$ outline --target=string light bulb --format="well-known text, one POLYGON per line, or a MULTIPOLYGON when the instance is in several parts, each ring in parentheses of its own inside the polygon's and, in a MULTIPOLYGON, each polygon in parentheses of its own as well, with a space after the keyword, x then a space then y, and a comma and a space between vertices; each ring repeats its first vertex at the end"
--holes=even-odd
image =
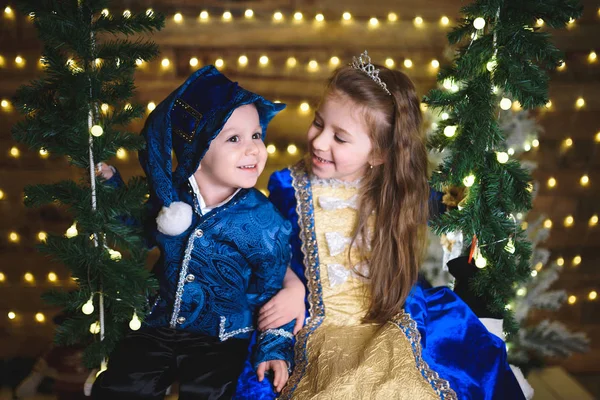
POLYGON ((141 322, 138 317, 136 312, 134 311, 133 317, 129 323, 129 326, 131 330, 136 331, 140 329, 141 327, 141 322))
POLYGON ((219 58, 215 61, 215 65, 217 69, 220 69, 224 67, 224 60, 220 58, 219 58))
POLYGON ((311 60, 310 62, 309 60, 308 66, 309 70, 314 71, 316 71, 318 68, 318 62, 315 60, 311 60))
POLYGON ((452 137, 456 134, 457 126, 451 125, 445 127, 443 132, 446 137, 452 137))
POLYGON ((207 21, 209 18, 209 13, 206 11, 201 11, 199 15, 200 20, 203 21, 207 21))
POLYGON ((35 279, 32 273, 28 272, 24 274, 24 280, 30 283, 34 282, 35 279))
POLYGON ((414 18, 414 24, 418 27, 422 26, 424 21, 422 17, 418 16, 414 18))
POLYGON ((589 179, 588 175, 584 174, 580 179, 580 182, 581 186, 585 187, 589 185, 589 183, 590 179, 589 179))
POLYGON ((42 231, 40 231, 39 233, 38 231, 37 237, 40 242, 44 242, 46 241, 48 236, 46 232, 42 231))
POLYGON ((238 64, 242 66, 246 66, 248 63, 248 57, 245 55, 241 55, 238 59, 238 64))
POLYGON ((179 13, 179 12, 175 14, 173 18, 176 23, 181 23, 183 21, 183 17, 181 13, 179 13))
POLYGON ((564 61, 560 61, 562 62, 558 65, 557 70, 560 71, 564 71, 566 68, 566 62, 564 61))
POLYGON ((391 13, 388 13, 388 21, 391 22, 396 22, 398 18, 397 14, 393 12, 389 12, 391 13))
POLYGON ((287 148, 287 152, 292 155, 296 154, 297 152, 297 147, 293 144, 289 144, 287 148))
POLYGON ((390 69, 394 67, 395 63, 393 59, 391 58, 387 58, 385 61, 385 66, 390 69))
POLYGON ((3 200, 5 198, 5 194, 3 190, 0 190, 0 200, 3 200))
POLYGON ((101 111, 105 113, 108 112, 109 108, 109 105, 107 103, 103 103, 101 106, 101 111))
POLYGON ((403 65, 407 68, 412 68, 413 64, 412 60, 408 59, 405 59, 403 65))
POLYGON ((349 21, 353 18, 352 17, 351 13, 347 12, 344 12, 342 15, 342 19, 345 21, 349 21))
POLYGON ((487 261, 485 257, 483 255, 479 254, 478 255, 475 260, 475 263, 476 267, 481 269, 486 267, 487 265, 487 261))
POLYGON ((552 188, 556 187, 557 182, 555 178, 554 177, 550 177, 547 182, 547 186, 550 188, 552 188))
POLYGON ((264 55, 259 58, 259 63, 264 66, 268 64, 269 62, 269 58, 265 55, 264 55))
POLYGON ((148 8, 146 11, 146 16, 150 17, 154 16, 154 10, 152 8, 148 8))
POLYGON ((309 104, 306 102, 302 102, 300 106, 300 110, 303 112, 308 112, 310 108, 309 104))
POLYGON ((330 58, 330 63, 332 66, 336 66, 339 65, 340 61, 340 59, 338 57, 334 56, 330 58))
POLYGON ((564 219, 564 226, 567 227, 572 227, 574 223, 574 217, 570 215, 564 219))
POLYGON ((317 15, 316 13, 315 20, 318 22, 323 22, 324 20, 325 19, 323 14, 322 13, 318 13, 317 15))
POLYGON ((225 21, 231 21, 232 17, 232 15, 230 11, 225 11, 222 15, 222 19, 225 21))
POLYGON ((512 106, 512 102, 510 99, 506 98, 502 98, 500 102, 500 108, 505 111, 510 109, 512 106))
POLYGON ((199 61, 197 57, 194 57, 190 58, 190 59, 189 63, 191 67, 197 67, 199 63, 199 61))
POLYGON ((565 261, 563 257, 559 257, 556 261, 557 265, 562 267, 564 265, 565 261))
POLYGON ((127 152, 125 149, 121 147, 122 148, 118 148, 116 152, 116 156, 117 158, 122 160, 127 158, 127 152))
POLYGON ((101 15, 106 18, 107 17, 108 17, 110 13, 108 9, 106 8, 101 11, 101 15))
POLYGON ((45 315, 43 313, 39 312, 35 314, 35 318, 37 322, 41 323, 45 322, 45 315))
POLYGON ((90 131, 91 135, 95 137, 98 137, 102 136, 103 132, 103 128, 99 125, 93 125, 90 131))
POLYGON ((20 236, 15 232, 10 232, 9 235, 9 241, 13 243, 18 243, 20 240, 20 236))
POLYGON ((466 187, 470 187, 474 184, 476 179, 474 175, 472 174, 469 175, 463 179, 463 183, 465 186, 466 187))
POLYGON ((540 18, 539 17, 536 21, 536 26, 541 27, 544 25, 544 20, 540 18))
POLYGON ((290 68, 292 68, 296 66, 297 62, 296 58, 292 57, 289 57, 286 62, 286 65, 290 68))
POLYGON ((591 227, 597 226, 599 218, 597 214, 595 214, 591 217, 590 218, 588 224, 591 227))
POLYGON ((568 304, 572 305, 576 303, 577 299, 577 297, 573 295, 572 295, 568 297, 568 304))
POLYGON ((8 100, 4 99, 3 98, 0 102, 0 106, 3 108, 9 108, 10 104, 8 100))
POLYGON ((274 154, 276 151, 276 146, 272 144, 269 144, 266 148, 268 154, 274 154))
POLYGON ((580 255, 576 255, 573 259, 572 261, 572 265, 575 266, 576 266, 580 265, 582 261, 582 257, 580 255))
POLYGON ((550 219, 546 219, 543 224, 544 228, 549 229, 551 229, 553 225, 552 220, 550 219))
POLYGON ((122 255, 120 252, 109 248, 108 251, 110 258, 114 261, 118 261, 122 259, 122 255))
POLYGON ((48 281, 52 282, 56 282, 57 281, 57 277, 56 273, 52 272, 49 272, 47 276, 48 281))
POLYGON ((67 229, 65 236, 68 238, 70 238, 74 237, 78 235, 78 231, 76 225, 76 223, 73 223, 73 225, 67 229))
POLYGON ((595 51, 591 51, 588 56, 588 60, 590 63, 594 63, 597 59, 597 55, 595 51))
POLYGON ((431 67, 435 69, 439 68, 440 64, 438 60, 434 59, 431 62, 431 67))
POLYGON ((170 60, 168 58, 164 58, 161 62, 161 66, 164 68, 168 68, 170 64, 170 60))
POLYGON ((82 307, 82 311, 85 315, 89 315, 93 313, 94 311, 93 298, 93 294, 89 299, 82 307))
POLYGON ((147 106, 148 111, 152 111, 156 108, 156 104, 152 101, 148 103, 147 106))
POLYGON ((585 105, 585 100, 581 97, 579 97, 576 101, 576 103, 575 104, 578 109, 583 108, 585 105))
POLYGON ((442 16, 440 20, 441 25, 445 26, 449 25, 450 21, 448 17, 446 16, 442 16))
POLYGON ((11 7, 10 6, 6 6, 4 10, 4 13, 7 15, 12 15, 13 13, 13 11, 11 7))
POLYGON ((98 321, 96 321, 90 325, 89 332, 94 335, 100 333, 100 325, 98 321))
POLYGON ((509 157, 508 153, 504 152, 496 152, 497 161, 502 164, 504 164, 509 161, 509 157))
POLYGON ((126 18, 130 18, 131 16, 131 12, 130 10, 126 10, 123 12, 123 16, 126 18))
POLYGON ((283 14, 280 12, 278 11, 273 14, 273 19, 276 21, 281 21, 283 18, 283 14))
POLYGON ((14 158, 18 158, 20 155, 20 151, 17 146, 13 146, 10 150, 9 152, 10 156, 14 158))
POLYGON ((247 9, 244 14, 246 18, 251 19, 249 18, 253 18, 254 14, 253 10, 251 9, 247 9))
POLYGON ((594 139, 596 143, 600 143, 600 132, 599 132, 595 135, 594 139))
POLYGON ((4 282, 6 279, 6 277, 4 273, 0 272, 0 282, 4 282))
POLYGON ((379 22, 377 18, 373 17, 369 19, 369 24, 371 27, 375 27, 378 26, 379 22))
POLYGON ((484 28, 486 24, 486 23, 485 19, 481 17, 477 17, 473 22, 473 27, 474 25, 475 29, 480 30, 484 28))
POLYGON ((295 12, 293 16, 294 20, 300 22, 298 21, 302 21, 303 17, 303 14, 300 12, 295 12))
POLYGON ((595 291, 590 291, 588 295, 588 299, 591 300, 596 300, 597 296, 597 292, 595 291))

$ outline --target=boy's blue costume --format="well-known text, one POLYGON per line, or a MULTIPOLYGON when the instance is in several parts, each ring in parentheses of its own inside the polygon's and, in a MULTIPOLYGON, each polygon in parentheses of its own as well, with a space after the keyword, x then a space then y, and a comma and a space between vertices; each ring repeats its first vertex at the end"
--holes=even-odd
MULTIPOLYGON (((153 269, 160 283, 159 295, 151 301, 152 310, 140 331, 131 333, 111 358, 108 370, 101 374, 93 389, 95 398, 162 398, 168 385, 162 374, 180 380, 180 398, 186 398, 182 392, 181 378, 192 374, 196 364, 202 379, 191 377, 192 382, 183 386, 191 398, 229 398, 246 356, 248 342, 253 333, 258 309, 280 290, 290 257, 289 238, 291 226, 257 189, 241 189, 227 202, 203 215, 198 199, 188 180, 196 171, 211 142, 219 133, 235 108, 252 103, 257 109, 264 136, 268 123, 285 105, 272 103, 232 82, 210 65, 194 73, 186 82, 160 103, 148 118, 143 133, 148 146, 140 154, 140 162, 148 177, 150 188, 149 206, 151 218, 146 230, 151 245, 160 248, 161 256, 153 269), (190 355, 183 343, 204 343, 204 348, 224 349, 221 357, 205 359, 200 350, 194 356, 195 346, 190 344, 190 355), (144 349, 138 346, 141 341, 150 347, 137 365, 132 365, 127 354, 134 352, 144 355, 144 349), (162 359, 151 371, 147 371, 147 364, 161 351, 162 359), (190 370, 182 371, 180 360, 195 357, 190 370), (177 212, 156 223, 156 214, 167 214, 176 208, 177 212), (172 342, 168 357, 164 358, 164 350, 153 350, 172 342), (177 167, 172 171, 171 151, 177 156, 177 167), (148 396, 144 396, 140 387, 150 388, 148 396), (219 374, 228 375, 227 379, 214 378, 219 374), (210 369, 212 363, 217 363, 214 374, 210 369), (214 381, 224 381, 215 388, 214 381)), ((252 358, 253 367, 264 361, 279 359, 292 363, 292 322, 280 328, 269 330, 258 335, 252 358)))

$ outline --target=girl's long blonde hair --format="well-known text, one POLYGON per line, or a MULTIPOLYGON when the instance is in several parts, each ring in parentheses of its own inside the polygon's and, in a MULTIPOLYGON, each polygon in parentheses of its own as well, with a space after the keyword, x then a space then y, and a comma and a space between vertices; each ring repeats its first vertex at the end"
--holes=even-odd
POLYGON ((422 132, 422 115, 420 109, 420 102, 413 84, 405 74, 379 66, 379 76, 386 85, 391 95, 365 73, 349 66, 345 66, 336 70, 328 83, 325 95, 343 93, 360 107, 370 129, 371 142, 373 147, 371 156, 374 166, 368 170, 362 180, 359 198, 359 218, 353 241, 357 241, 363 255, 369 260, 370 302, 365 321, 385 322, 401 312, 407 297, 418 277, 418 271, 424 250, 428 216, 429 186, 427 176, 427 153, 422 132), (373 233, 369 234, 368 219, 373 213, 375 217, 373 233), (370 250, 366 251, 366 240, 370 240, 370 250))

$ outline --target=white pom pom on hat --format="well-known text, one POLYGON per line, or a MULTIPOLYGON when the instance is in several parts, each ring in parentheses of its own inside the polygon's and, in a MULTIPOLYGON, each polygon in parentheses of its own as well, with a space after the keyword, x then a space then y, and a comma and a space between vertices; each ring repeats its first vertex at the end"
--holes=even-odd
POLYGON ((163 206, 161 209, 156 218, 157 227, 158 231, 166 235, 172 236, 176 236, 186 231, 191 225, 193 212, 190 205, 181 201, 171 202, 169 207, 163 206))

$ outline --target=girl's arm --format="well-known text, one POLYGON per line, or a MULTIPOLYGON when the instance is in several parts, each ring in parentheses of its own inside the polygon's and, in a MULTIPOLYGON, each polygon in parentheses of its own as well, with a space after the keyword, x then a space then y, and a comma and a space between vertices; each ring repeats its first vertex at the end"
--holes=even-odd
POLYGON ((261 331, 278 327, 294 320, 296 321, 293 331, 294 335, 302 328, 306 314, 305 301, 305 288, 303 283, 293 271, 288 266, 283 283, 283 288, 268 302, 261 308, 258 318, 258 326, 261 331))

